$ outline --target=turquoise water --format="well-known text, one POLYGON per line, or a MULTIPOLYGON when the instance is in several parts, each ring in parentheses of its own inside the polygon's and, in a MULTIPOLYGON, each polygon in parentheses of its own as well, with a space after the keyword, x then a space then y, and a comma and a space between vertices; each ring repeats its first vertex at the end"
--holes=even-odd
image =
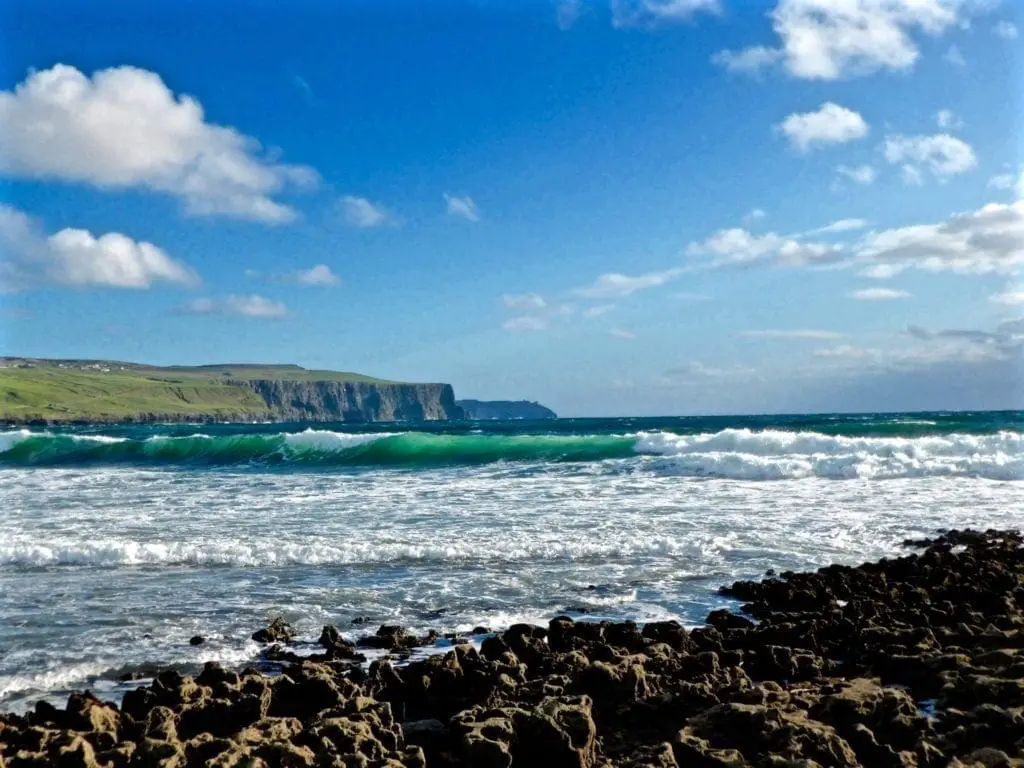
POLYGON ((143 663, 191 668, 209 658, 244 665, 258 653, 248 634, 281 613, 309 637, 330 622, 354 636, 352 618, 448 631, 547 619, 562 612, 581 617, 698 622, 717 604, 719 584, 777 569, 862 561, 896 553, 901 539, 952 526, 1024 527, 1024 413, 1007 412, 579 420, 430 424, 316 425, 296 424, 152 426, 7 429, 0 439, 0 708, 20 708, 86 684, 115 699, 124 689, 117 676, 143 663), (194 633, 209 638, 203 647, 187 644, 194 633))

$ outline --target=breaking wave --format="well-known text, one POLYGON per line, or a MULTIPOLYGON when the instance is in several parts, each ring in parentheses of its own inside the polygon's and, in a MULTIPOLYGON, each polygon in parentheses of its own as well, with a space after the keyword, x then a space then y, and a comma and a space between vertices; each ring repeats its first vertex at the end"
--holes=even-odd
POLYGON ((969 476, 1003 480, 1024 479, 1024 433, 1007 430, 986 434, 951 433, 908 437, 831 435, 813 431, 731 429, 695 434, 655 431, 621 435, 579 434, 446 434, 415 432, 350 433, 308 429, 297 433, 165 436, 132 438, 19 430, 0 433, 0 466, 10 467, 87 465, 292 467, 311 470, 344 466, 424 468, 509 462, 531 463, 608 461, 641 458, 643 466, 658 472, 690 477, 716 477, 746 480, 769 480, 814 477, 841 479, 874 479, 933 476, 969 476))

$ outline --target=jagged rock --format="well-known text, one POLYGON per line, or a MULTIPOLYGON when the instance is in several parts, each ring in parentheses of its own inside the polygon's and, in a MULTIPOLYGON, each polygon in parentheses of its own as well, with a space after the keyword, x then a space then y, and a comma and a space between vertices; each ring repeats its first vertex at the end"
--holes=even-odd
POLYGON ((289 643, 297 636, 292 627, 279 616, 272 620, 271 624, 267 627, 252 634, 252 639, 257 642, 266 644, 275 643, 289 643))

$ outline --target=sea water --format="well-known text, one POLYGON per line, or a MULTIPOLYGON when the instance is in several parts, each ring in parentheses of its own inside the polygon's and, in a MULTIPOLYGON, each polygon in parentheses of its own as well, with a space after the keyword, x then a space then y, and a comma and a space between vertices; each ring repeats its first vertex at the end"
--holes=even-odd
POLYGON ((308 638, 334 623, 350 638, 388 622, 420 631, 463 632, 482 625, 495 630, 520 621, 545 622, 559 613, 585 619, 675 620, 699 625, 711 609, 730 603, 716 594, 720 585, 776 571, 858 562, 901 553, 901 541, 951 527, 1024 527, 1024 414, 1012 412, 776 417, 567 420, 528 422, 341 425, 177 425, 0 431, 0 709, 24 709, 40 698, 58 699, 83 686, 115 699, 126 689, 119 676, 146 665, 194 670, 207 659, 241 667, 259 656, 250 634, 281 614, 308 638))

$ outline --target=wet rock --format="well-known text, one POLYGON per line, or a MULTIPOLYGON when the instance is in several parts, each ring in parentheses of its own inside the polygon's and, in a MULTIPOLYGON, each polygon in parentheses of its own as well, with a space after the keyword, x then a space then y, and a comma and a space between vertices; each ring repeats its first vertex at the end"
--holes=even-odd
POLYGON ((266 644, 275 643, 290 643, 296 636, 294 629, 281 617, 276 617, 268 627, 253 633, 252 639, 257 642, 266 644))
POLYGON ((205 643, 205 638, 200 635, 196 635, 190 638, 189 643, 192 646, 197 646, 201 645, 205 643))

